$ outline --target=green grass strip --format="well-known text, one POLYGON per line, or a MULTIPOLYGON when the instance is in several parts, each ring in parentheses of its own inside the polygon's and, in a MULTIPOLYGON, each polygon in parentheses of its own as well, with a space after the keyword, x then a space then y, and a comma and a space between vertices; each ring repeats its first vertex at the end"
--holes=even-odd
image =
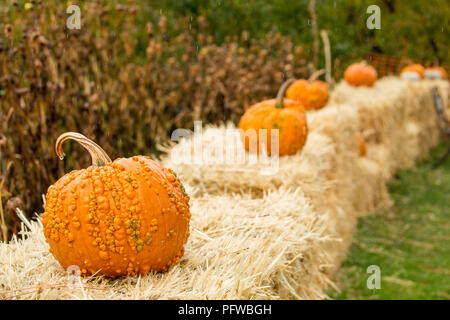
POLYGON ((360 220, 357 232, 347 258, 337 276, 337 281, 342 293, 330 292, 331 298, 339 299, 450 299, 450 159, 435 169, 432 164, 446 151, 446 145, 440 145, 432 151, 430 160, 420 164, 413 169, 401 172, 391 181, 389 189, 395 205, 388 211, 366 217, 360 220), (373 274, 365 272, 370 265, 379 266, 381 273, 381 289, 367 289, 367 279, 373 274))

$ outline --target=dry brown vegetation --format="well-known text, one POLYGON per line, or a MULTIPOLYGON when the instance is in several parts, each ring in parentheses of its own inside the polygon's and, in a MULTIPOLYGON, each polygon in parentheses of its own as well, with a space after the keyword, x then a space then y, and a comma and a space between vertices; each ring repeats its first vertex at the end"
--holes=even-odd
POLYGON ((136 29, 136 8, 133 4, 123 5, 98 0, 90 1, 83 6, 83 17, 81 30, 66 29, 66 4, 60 1, 33 2, 33 7, 27 10, 18 5, 6 5, 0 11, 0 190, 3 209, 12 231, 16 226, 11 210, 5 210, 7 206, 13 207, 18 204, 28 213, 41 210, 42 200, 40 195, 67 170, 88 166, 88 155, 75 145, 66 145, 68 161, 60 162, 54 152, 54 143, 58 135, 66 131, 77 131, 97 141, 113 157, 154 153, 158 144, 167 140, 171 131, 176 128, 191 128, 193 120, 199 119, 214 123, 229 120, 237 121, 244 109, 253 103, 273 95, 284 78, 305 76, 307 72, 302 48, 279 34, 269 34, 262 42, 253 41, 245 32, 241 38, 228 39, 220 46, 216 45, 208 30, 208 25, 202 17, 193 22, 182 18, 177 25, 169 26, 163 16, 157 23, 148 23, 145 31, 136 29), (136 35, 138 31, 145 36, 140 38, 136 35))

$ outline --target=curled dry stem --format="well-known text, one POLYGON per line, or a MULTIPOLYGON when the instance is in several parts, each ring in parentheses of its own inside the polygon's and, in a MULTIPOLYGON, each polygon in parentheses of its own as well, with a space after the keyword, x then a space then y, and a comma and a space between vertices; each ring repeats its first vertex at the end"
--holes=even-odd
POLYGON ((278 92, 276 98, 276 102, 275 107, 278 108, 284 108, 284 104, 283 101, 285 94, 286 91, 290 84, 294 82, 297 79, 292 78, 290 79, 289 79, 283 83, 278 92))
POLYGON ((92 158, 92 167, 100 167, 112 162, 110 158, 102 148, 94 142, 83 135, 79 133, 73 132, 66 132, 58 137, 55 148, 57 154, 62 161, 65 155, 62 149, 62 143, 67 140, 70 139, 74 140, 81 144, 83 147, 87 149, 90 154, 92 158))

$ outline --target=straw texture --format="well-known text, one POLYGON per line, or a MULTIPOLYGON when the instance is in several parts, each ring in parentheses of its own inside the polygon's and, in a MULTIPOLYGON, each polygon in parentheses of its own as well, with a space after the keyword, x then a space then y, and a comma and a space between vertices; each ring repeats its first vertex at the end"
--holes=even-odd
POLYGON ((268 159, 255 159, 243 150, 238 131, 233 124, 205 127, 202 133, 165 148, 167 154, 162 160, 164 165, 172 168, 186 185, 191 197, 192 218, 191 233, 182 262, 165 273, 111 280, 95 277, 70 285, 70 278, 48 251, 39 221, 27 222, 24 228, 25 240, 14 239, 10 244, 0 244, 0 298, 52 299, 94 298, 117 299, 322 299, 327 297, 325 293, 333 284, 332 279, 347 251, 359 218, 364 215, 387 208, 392 204, 385 185, 397 170, 412 167, 417 161, 427 157, 429 149, 440 140, 431 94, 431 87, 437 84, 448 110, 448 81, 423 81, 413 82, 391 77, 377 81, 373 88, 352 87, 343 82, 337 85, 326 108, 307 113, 309 135, 304 149, 295 155, 280 158, 275 164, 268 159), (365 157, 359 157, 356 136, 359 132, 366 138, 368 151, 365 157))

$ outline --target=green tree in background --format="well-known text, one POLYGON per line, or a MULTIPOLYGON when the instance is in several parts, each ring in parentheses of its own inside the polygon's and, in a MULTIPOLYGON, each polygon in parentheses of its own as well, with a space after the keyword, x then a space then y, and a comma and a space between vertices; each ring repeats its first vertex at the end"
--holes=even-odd
MULTIPOLYGON (((411 0, 407 1, 391 0, 368 1, 360 0, 333 1, 328 0, 317 0, 316 6, 318 30, 326 29, 329 33, 333 57, 341 57, 345 60, 351 60, 365 55, 370 52, 378 52, 396 56, 433 61, 449 62, 448 50, 450 10, 450 3, 446 0, 411 0), (369 30, 366 26, 366 21, 369 16, 366 12, 368 5, 378 5, 381 10, 381 30, 369 30)), ((271 0, 156 0, 146 6, 156 9, 163 14, 176 17, 181 15, 194 18, 200 15, 204 15, 216 40, 219 44, 227 37, 240 36, 243 31, 248 31, 251 37, 260 39, 269 32, 279 32, 293 37, 310 51, 313 41, 310 18, 308 11, 309 0, 271 0)))

